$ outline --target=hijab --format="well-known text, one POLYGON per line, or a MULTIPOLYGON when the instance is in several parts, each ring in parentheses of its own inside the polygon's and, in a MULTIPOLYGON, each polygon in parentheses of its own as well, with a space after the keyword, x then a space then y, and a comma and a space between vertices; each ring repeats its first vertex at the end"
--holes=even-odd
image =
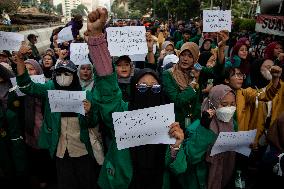
MULTIPOLYGON (((209 163, 208 189, 214 189, 225 188, 229 183, 232 178, 235 165, 235 152, 225 152, 221 153, 211 156, 207 155, 206 159, 209 163)), ((202 105, 202 112, 209 109, 209 102, 216 108, 217 108, 226 94, 233 91, 229 86, 221 84, 222 85, 217 85, 211 89, 208 97, 204 101, 202 105)), ((218 135, 221 132, 233 132, 233 119, 226 123, 218 120, 216 116, 213 116, 212 120, 209 127, 212 131, 218 135)))
POLYGON ((43 74, 43 71, 40 65, 36 60, 32 59, 27 59, 25 62, 25 64, 29 64, 33 66, 37 73, 36 75, 40 75, 43 74))
MULTIPOLYGON (((25 97, 24 95, 24 104, 25 112, 24 110, 25 122, 25 131, 27 135, 26 136, 26 142, 30 145, 34 147, 37 147, 37 139, 39 135, 39 132, 43 118, 42 111, 42 99, 36 98, 35 97, 30 95, 26 95, 25 97)), ((33 66, 36 71, 36 75, 40 75, 44 73, 41 67, 37 61, 33 59, 27 59, 24 64, 29 64, 33 66)))
MULTIPOLYGON (((167 145, 161 144, 146 145, 130 148, 131 157, 133 168, 133 175, 132 180, 129 187, 130 189, 145 188, 162 188, 164 167, 165 155, 167 145)), ((148 68, 144 68, 146 69, 139 70, 133 77, 131 81, 131 98, 129 102, 129 110, 134 110, 156 106, 164 104, 162 92, 158 93, 154 93, 150 90, 142 93, 137 90, 136 85, 138 82, 144 75, 149 74, 153 76, 157 80, 160 85, 161 83, 158 77, 157 73, 152 70, 148 68)))
POLYGON ((82 66, 83 65, 79 65, 77 72, 78 77, 80 82, 80 84, 83 90, 86 90, 91 91, 93 89, 94 85, 94 79, 93 66, 92 64, 88 64, 86 65, 90 65, 91 69, 91 78, 88 80, 84 80, 80 78, 80 70, 82 66))
POLYGON ((135 73, 131 80, 131 89, 130 93, 129 110, 134 110, 151 107, 156 106, 158 106, 164 104, 164 98, 163 100, 162 89, 160 93, 154 93, 150 90, 145 91, 147 92, 142 93, 137 90, 136 85, 138 82, 144 75, 149 74, 153 76, 158 82, 160 85, 161 83, 161 82, 158 76, 158 74, 151 69, 149 68, 145 68, 140 70, 135 73))
MULTIPOLYGON (((179 87, 182 91, 186 89, 188 87, 192 80, 192 78, 190 75, 191 70, 187 70, 187 71, 182 70, 179 63, 177 63, 172 67, 170 71, 171 71, 172 75, 179 87)), ((194 64, 197 63, 199 55, 199 48, 197 44, 192 42, 187 42, 182 45, 180 53, 180 55, 183 51, 188 50, 190 51, 193 57, 194 61, 193 65, 194 64)))

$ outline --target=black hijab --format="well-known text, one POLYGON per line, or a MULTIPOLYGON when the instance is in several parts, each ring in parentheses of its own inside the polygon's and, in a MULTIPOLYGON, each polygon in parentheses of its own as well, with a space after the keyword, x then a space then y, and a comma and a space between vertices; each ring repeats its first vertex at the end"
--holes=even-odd
MULTIPOLYGON (((165 155, 167 145, 161 144, 157 144, 155 145, 146 145, 130 148, 131 155, 132 159, 133 171, 133 175, 131 183, 128 189, 151 189, 162 188, 164 167, 165 155)), ((129 102, 129 110, 133 110, 157 106, 164 104, 162 92, 158 93, 154 93, 150 90, 146 91, 145 93, 141 93, 136 89, 136 85, 141 77, 147 74, 151 75, 161 84, 160 80, 156 72, 148 68, 145 68, 137 72, 132 79, 131 84, 131 98, 129 102)))
POLYGON ((153 76, 158 82, 160 85, 161 83, 161 82, 156 72, 149 68, 145 68, 136 72, 132 78, 131 82, 131 86, 129 106, 129 110, 134 110, 152 107, 155 106, 163 105, 164 104, 164 100, 162 92, 162 89, 160 93, 154 93, 150 90, 146 91, 145 93, 141 93, 136 89, 136 85, 138 82, 144 75, 149 74, 153 76))
MULTIPOLYGON (((68 86, 61 86, 57 83, 56 78, 56 76, 53 76, 53 80, 54 84, 56 90, 75 91, 82 91, 82 87, 81 87, 79 79, 77 74, 77 70, 76 72, 72 72, 67 69, 61 68, 61 69, 54 71, 54 73, 53 74, 66 72, 71 73, 72 73, 73 77, 72 83, 68 86)), ((78 115, 77 113, 69 112, 62 112, 61 115, 63 117, 77 117, 78 115)))
POLYGON ((212 55, 213 54, 209 51, 203 51, 200 55, 198 61, 198 63, 202 66, 206 66, 206 65, 208 61, 212 55))

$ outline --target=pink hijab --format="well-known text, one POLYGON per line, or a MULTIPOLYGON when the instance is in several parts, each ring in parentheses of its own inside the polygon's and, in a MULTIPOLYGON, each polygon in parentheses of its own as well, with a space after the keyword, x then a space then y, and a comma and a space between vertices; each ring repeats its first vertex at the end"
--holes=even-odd
MULTIPOLYGON (((208 185, 208 189, 221 189, 227 186, 230 182, 233 177, 234 170, 235 164, 235 152, 226 152, 214 155, 215 156, 210 156, 211 148, 207 155, 206 160, 208 162, 209 166, 208 185)), ((231 92, 235 93, 229 86, 221 84, 223 85, 218 85, 212 88, 210 92, 208 97, 206 98, 202 104, 202 112, 208 110, 210 102, 216 109, 218 107, 225 95, 231 92)), ((214 116, 210 124, 210 129, 217 134, 221 132, 230 132, 234 131, 233 128, 233 120, 227 123, 218 120, 216 116, 214 116)))

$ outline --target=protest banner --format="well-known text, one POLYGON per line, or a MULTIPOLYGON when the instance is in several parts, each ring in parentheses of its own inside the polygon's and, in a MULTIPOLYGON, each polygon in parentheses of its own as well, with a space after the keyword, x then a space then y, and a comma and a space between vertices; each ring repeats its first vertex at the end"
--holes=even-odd
POLYGON ((85 112, 83 102, 86 98, 86 91, 72 91, 54 90, 48 90, 48 95, 51 112, 72 112, 79 113, 83 115, 85 115, 85 112))
POLYGON ((120 112, 116 112, 112 114, 113 121, 117 146, 119 150, 131 147, 149 144, 174 144, 176 139, 170 138, 168 133, 171 125, 175 120, 174 107, 174 103, 170 104, 154 107, 137 110, 131 111, 120 112))
POLYGON ((148 50, 146 40, 146 31, 144 26, 127 26, 125 27, 112 27, 106 28, 107 35, 108 47, 111 56, 133 55, 140 54, 147 54, 148 50))
POLYGON ((284 16, 263 15, 258 15, 256 22, 255 31, 269 34, 281 36, 284 36, 284 16))

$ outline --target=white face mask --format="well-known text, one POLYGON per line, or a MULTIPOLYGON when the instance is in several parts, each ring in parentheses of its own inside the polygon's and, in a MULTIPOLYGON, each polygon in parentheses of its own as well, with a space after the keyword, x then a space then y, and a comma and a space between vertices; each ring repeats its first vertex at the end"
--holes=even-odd
POLYGON ((222 107, 217 109, 216 112, 217 119, 219 119, 219 120, 227 123, 228 122, 231 120, 236 110, 236 107, 234 106, 228 106, 226 107, 222 107))
POLYGON ((264 69, 260 71, 262 72, 261 73, 262 75, 265 79, 270 81, 271 79, 272 81, 272 75, 269 70, 265 69, 264 69))
POLYGON ((61 73, 61 74, 56 76, 56 81, 58 84, 58 85, 63 87, 70 86, 73 80, 73 75, 66 75, 65 73, 61 73))

